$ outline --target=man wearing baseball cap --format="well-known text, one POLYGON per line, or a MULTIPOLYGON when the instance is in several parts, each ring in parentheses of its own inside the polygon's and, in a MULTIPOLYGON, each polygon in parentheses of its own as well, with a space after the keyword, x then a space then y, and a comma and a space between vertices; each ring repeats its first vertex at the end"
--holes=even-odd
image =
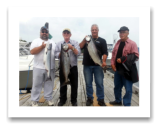
POLYGON ((54 69, 55 63, 54 52, 55 54, 55 42, 50 39, 48 39, 49 37, 49 31, 47 27, 46 26, 42 26, 40 30, 40 38, 35 39, 31 44, 30 48, 30 52, 33 56, 34 55, 33 75, 33 82, 31 94, 32 106, 38 106, 39 97, 44 83, 44 98, 48 101, 48 105, 53 107, 54 103, 52 100, 52 96, 54 84, 54 79, 55 73, 54 69), (43 62, 44 52, 46 44, 45 42, 51 43, 52 44, 51 59, 51 82, 50 80, 46 81, 47 75, 47 71, 45 70, 45 66, 43 62))
POLYGON ((112 52, 111 65, 114 72, 115 70, 114 77, 114 85, 115 85, 114 89, 115 101, 111 101, 110 104, 115 105, 122 105, 122 95, 121 97, 122 91, 122 87, 124 86, 126 90, 126 93, 123 98, 123 105, 126 106, 131 106, 132 88, 133 80, 134 82, 133 78, 134 76, 136 82, 136 78, 138 79, 137 71, 135 62, 139 57, 139 55, 137 45, 135 42, 128 38, 129 32, 129 28, 125 26, 123 26, 118 30, 120 38, 115 45, 112 52), (130 69, 126 66, 126 62, 128 61, 128 65, 130 63, 131 65, 130 69))
MULTIPOLYGON (((62 33, 64 40, 60 41, 61 42, 56 43, 56 48, 55 50, 56 54, 55 54, 57 58, 60 58, 61 46, 61 44, 66 44, 67 42, 68 48, 68 52, 70 59, 70 73, 68 77, 69 77, 71 85, 71 100, 72 106, 77 106, 77 97, 78 81, 78 73, 77 62, 77 58, 80 54, 81 52, 78 41, 72 40, 70 38, 72 34, 71 35, 71 30, 69 28, 65 28, 62 32, 62 33)), ((60 103, 59 101, 58 106, 63 106, 65 103, 67 99, 67 85, 60 87, 60 103)), ((60 86, 62 84, 62 80, 61 79, 62 77, 60 77, 60 86)), ((60 75, 60 71, 61 71, 60 69, 59 73, 60 75)))

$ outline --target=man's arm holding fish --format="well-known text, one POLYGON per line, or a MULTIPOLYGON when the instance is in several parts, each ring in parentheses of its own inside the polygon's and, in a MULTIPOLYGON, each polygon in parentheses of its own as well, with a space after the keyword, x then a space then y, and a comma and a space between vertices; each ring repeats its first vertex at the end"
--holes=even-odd
POLYGON ((86 42, 85 38, 88 36, 85 36, 85 37, 83 40, 79 45, 81 49, 83 48, 86 43, 86 42))
MULTIPOLYGON (((71 45, 72 44, 67 44, 70 45, 71 48, 71 49, 76 56, 79 56, 81 53, 80 47, 78 42, 76 41, 72 41, 74 42, 74 46, 71 45)), ((69 47, 70 46, 68 46, 68 47, 69 47)))
POLYGON ((79 55, 77 54, 79 53, 77 49, 75 48, 70 44, 68 44, 68 50, 71 49, 75 55, 79 55))
POLYGON ((44 44, 44 41, 41 46, 33 48, 33 50, 32 48, 30 52, 32 55, 37 54, 43 50, 45 48, 46 44, 44 44))
POLYGON ((115 60, 114 55, 114 51, 116 47, 116 44, 118 43, 116 43, 113 49, 112 53, 111 62, 111 66, 114 72, 115 70, 116 72, 115 60))

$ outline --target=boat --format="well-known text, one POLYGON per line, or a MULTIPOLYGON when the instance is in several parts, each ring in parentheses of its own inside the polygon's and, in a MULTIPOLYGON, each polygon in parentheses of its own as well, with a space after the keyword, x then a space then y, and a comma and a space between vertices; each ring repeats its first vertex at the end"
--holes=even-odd
POLYGON ((109 68, 111 67, 111 61, 112 55, 112 51, 117 41, 118 35, 117 34, 113 34, 113 43, 111 44, 107 44, 108 53, 108 57, 107 58, 106 63, 109 68))
POLYGON ((22 55, 24 56, 19 56, 19 89, 24 89, 22 90, 27 89, 33 88, 32 87, 32 79, 33 75, 32 77, 33 71, 33 65, 34 55, 22 55))

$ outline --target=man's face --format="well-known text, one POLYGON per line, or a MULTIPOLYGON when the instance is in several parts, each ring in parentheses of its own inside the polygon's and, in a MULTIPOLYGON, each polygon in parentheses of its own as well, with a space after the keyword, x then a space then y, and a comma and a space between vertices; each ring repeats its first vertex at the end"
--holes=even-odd
POLYGON ((122 40, 124 40, 128 37, 129 33, 128 31, 121 31, 120 30, 119 35, 122 40))
POLYGON ((46 29, 42 29, 44 30, 41 30, 40 35, 41 39, 46 40, 48 39, 49 35, 48 31, 46 29))
POLYGON ((97 27, 95 26, 94 25, 91 29, 92 36, 93 36, 97 37, 98 35, 98 31, 99 31, 97 27))
POLYGON ((63 31, 63 34, 62 34, 65 40, 66 39, 70 39, 71 35, 72 34, 68 31, 63 31))

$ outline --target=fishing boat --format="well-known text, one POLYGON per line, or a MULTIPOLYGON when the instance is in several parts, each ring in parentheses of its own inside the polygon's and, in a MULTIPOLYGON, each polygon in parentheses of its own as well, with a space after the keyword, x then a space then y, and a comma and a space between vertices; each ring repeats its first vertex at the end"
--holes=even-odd
POLYGON ((19 89, 27 89, 32 87, 32 78, 33 68, 33 64, 34 56, 30 54, 29 48, 31 43, 25 42, 23 42, 20 38, 19 43, 19 89))
POLYGON ((113 43, 111 44, 108 43, 107 46, 108 52, 108 56, 106 60, 106 63, 108 67, 111 67, 111 61, 112 55, 112 51, 117 41, 118 37, 118 35, 117 34, 113 34, 113 43))
POLYGON ((22 55, 24 56, 19 56, 19 89, 28 89, 32 87, 32 80, 33 68, 33 64, 34 56, 32 55, 22 55))

